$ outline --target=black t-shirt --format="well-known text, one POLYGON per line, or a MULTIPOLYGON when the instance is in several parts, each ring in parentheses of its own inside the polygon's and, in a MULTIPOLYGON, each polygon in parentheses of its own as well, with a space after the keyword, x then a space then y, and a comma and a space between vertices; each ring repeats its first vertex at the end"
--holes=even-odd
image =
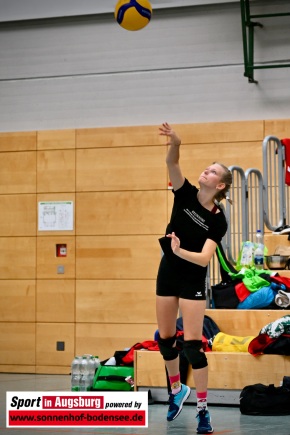
MULTIPOLYGON (((179 190, 173 192, 175 196, 174 201, 171 218, 166 230, 166 234, 174 232, 180 240, 180 247, 191 252, 201 252, 206 240, 210 239, 217 243, 221 241, 227 230, 227 222, 223 212, 219 207, 220 213, 213 213, 202 206, 199 202, 197 198, 198 189, 186 179, 183 185, 179 190)), ((200 271, 201 266, 195 264, 181 259, 181 261, 175 261, 176 265, 182 266, 193 271, 198 269, 200 271)), ((175 257, 180 258, 173 254, 175 257)))

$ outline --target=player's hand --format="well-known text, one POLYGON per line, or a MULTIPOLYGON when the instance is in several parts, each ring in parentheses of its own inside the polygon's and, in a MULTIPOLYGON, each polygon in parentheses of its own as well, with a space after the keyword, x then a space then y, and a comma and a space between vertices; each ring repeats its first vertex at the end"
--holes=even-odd
POLYGON ((168 123, 164 123, 163 122, 162 127, 159 128, 160 133, 158 134, 165 136, 167 136, 169 139, 167 143, 167 145, 171 145, 178 146, 181 144, 181 140, 174 130, 172 129, 168 123))
POLYGON ((178 255, 180 248, 180 239, 176 236, 174 232, 170 233, 172 234, 168 234, 165 236, 171 238, 171 248, 174 254, 178 255))

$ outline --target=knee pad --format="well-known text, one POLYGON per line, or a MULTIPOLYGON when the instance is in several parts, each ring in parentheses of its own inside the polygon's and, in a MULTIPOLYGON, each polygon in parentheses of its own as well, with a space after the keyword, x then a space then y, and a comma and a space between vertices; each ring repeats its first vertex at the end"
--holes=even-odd
POLYGON ((184 343, 183 347, 184 353, 187 359, 192 366, 193 369, 199 369, 204 368, 208 365, 206 356, 204 352, 199 350, 203 349, 202 348, 202 341, 200 340, 185 340, 184 343))
POLYGON ((178 356, 178 351, 175 346, 174 348, 173 346, 176 340, 176 336, 175 335, 172 337, 164 339, 160 338, 159 337, 158 342, 159 348, 164 360, 166 361, 170 361, 176 359, 178 356))

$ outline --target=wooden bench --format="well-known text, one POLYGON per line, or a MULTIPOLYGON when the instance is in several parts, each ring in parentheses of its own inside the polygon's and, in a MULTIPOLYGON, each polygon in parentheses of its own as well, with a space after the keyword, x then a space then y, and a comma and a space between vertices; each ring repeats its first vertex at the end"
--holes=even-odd
MULTIPOLYGON (((221 352, 216 351, 207 353, 209 368, 209 376, 208 389, 235 390, 240 390, 246 385, 257 383, 268 384, 274 384, 278 387, 284 376, 290 376, 290 356, 276 355, 263 355, 256 357, 247 352, 221 352)), ((257 336, 262 327, 286 315, 290 315, 290 310, 236 310, 208 309, 205 314, 210 316, 216 323, 221 331, 226 334, 244 337, 247 336, 257 336)), ((135 366, 135 389, 138 390, 142 387, 155 388, 163 388, 167 387, 164 362, 159 352, 151 351, 135 351, 134 368, 135 366)), ((188 385, 194 389, 194 384, 191 367, 188 374, 188 385)))

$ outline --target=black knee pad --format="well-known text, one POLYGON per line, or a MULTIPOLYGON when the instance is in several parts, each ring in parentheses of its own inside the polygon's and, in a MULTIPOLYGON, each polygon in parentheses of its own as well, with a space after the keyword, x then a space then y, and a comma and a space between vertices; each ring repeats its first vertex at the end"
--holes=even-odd
POLYGON ((184 353, 187 359, 192 366, 193 369, 199 369, 204 368, 208 365, 206 356, 204 352, 199 350, 203 349, 202 348, 202 341, 200 340, 185 340, 184 343, 183 347, 184 353))
POLYGON ((170 361, 176 359, 178 356, 178 351, 175 346, 174 348, 173 346, 176 340, 176 335, 173 335, 175 336, 168 338, 164 339, 159 337, 158 342, 159 348, 164 360, 166 361, 170 361))

